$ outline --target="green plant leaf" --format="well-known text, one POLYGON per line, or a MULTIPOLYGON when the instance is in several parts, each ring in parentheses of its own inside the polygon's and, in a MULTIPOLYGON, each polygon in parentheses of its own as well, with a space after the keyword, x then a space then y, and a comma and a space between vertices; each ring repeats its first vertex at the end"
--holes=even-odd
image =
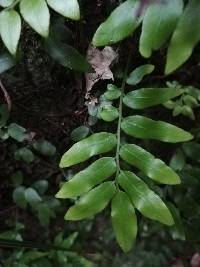
POLYGON ((187 141, 191 140, 193 137, 189 132, 185 131, 182 129, 171 124, 161 121, 155 121, 146 117, 138 115, 134 116, 131 116, 124 118, 122 122, 121 127, 124 132, 129 135, 137 138, 148 139, 152 139, 159 140, 164 142, 175 143, 187 141))
POLYGON ((179 210, 170 202, 167 202, 167 206, 171 213, 175 223, 173 226, 171 226, 169 230, 173 239, 176 240, 180 240, 184 241, 186 240, 184 228, 181 218, 179 210))
POLYGON ((200 1, 198 0, 191 0, 186 7, 183 14, 180 19, 171 40, 170 47, 169 45, 167 56, 167 61, 166 66, 165 73, 168 74, 172 72, 182 65, 191 55, 193 50, 196 45, 200 40, 200 18, 199 14, 200 6, 200 1))
POLYGON ((48 37, 49 33, 49 30, 50 16, 48 7, 45 1, 46 0, 21 0, 20 3, 20 12, 22 15, 25 21, 39 34, 43 37, 45 38, 48 37))
POLYGON ((62 241, 62 246, 67 249, 71 248, 77 239, 79 233, 77 232, 75 232, 71 234, 66 238, 62 241))
POLYGON ((102 182, 114 174, 116 170, 116 163, 114 159, 114 158, 109 157, 106 157, 99 159, 93 163, 88 167, 84 170, 78 173, 69 181, 65 183, 55 197, 60 198, 69 198, 76 197, 83 194, 87 192, 91 189, 98 184, 102 182))
POLYGON ((10 10, 6 11, 2 11, 0 14, 0 34, 3 41, 5 45, 11 54, 15 55, 16 53, 19 40, 21 31, 21 19, 18 13, 14 10, 10 10))
POLYGON ((5 7, 7 7, 11 5, 11 3, 12 5, 15 0, 0 0, 0 6, 5 7))
POLYGON ((20 186, 16 188, 13 192, 13 200, 20 208, 25 209, 27 205, 27 202, 25 196, 25 188, 24 186, 20 186))
POLYGON ((186 163, 186 159, 184 153, 183 154, 182 150, 178 149, 174 155, 172 157, 170 161, 169 167, 170 166, 173 170, 177 171, 181 171, 184 167, 186 163))
POLYGON ((80 198, 80 200, 73 206, 69 209, 65 216, 66 221, 67 220, 74 220, 72 221, 80 220, 91 217, 100 212, 106 207, 112 198, 116 191, 116 188, 113 182, 104 182, 97 187, 88 192, 87 194, 80 198))
POLYGON ((144 88, 130 92, 124 97, 123 101, 125 105, 131 108, 136 109, 142 109, 150 107, 164 103, 169 100, 178 96, 182 94, 184 91, 178 88, 144 88))
POLYGON ((75 129, 71 132, 71 139, 76 142, 81 140, 87 137, 90 131, 91 130, 87 127, 85 126, 81 126, 75 129))
POLYGON ((145 174, 152 179, 160 183, 165 184, 171 184, 171 185, 180 183, 180 177, 169 167, 162 161, 161 160, 156 158, 151 154, 142 148, 136 145, 132 144, 126 144, 121 147, 120 151, 120 155, 122 159, 141 170, 145 174))
POLYGON ((123 251, 126 252, 130 251, 133 245, 136 238, 137 232, 137 219, 136 217, 134 208, 128 196, 124 192, 120 191, 119 190, 112 200, 112 206, 111 215, 113 228, 118 242, 123 251))
POLYGON ((144 16, 143 20, 142 33, 140 39, 140 52, 143 56, 147 58, 151 56, 153 50, 157 50, 166 42, 173 32, 179 18, 182 13, 183 7, 183 0, 171 0, 169 1, 161 1, 156 3, 149 6, 144 16))
POLYGON ((46 180, 39 180, 35 182, 34 182, 32 186, 40 195, 44 195, 46 192, 48 188, 48 181, 46 180))
POLYGON ((20 263, 25 263, 27 264, 47 256, 50 253, 46 252, 32 251, 28 251, 26 252, 22 255, 20 259, 20 263))
POLYGON ((189 142, 184 144, 183 143, 182 149, 183 147, 183 150, 187 157, 191 158, 196 161, 199 161, 200 163, 200 144, 199 144, 195 142, 189 142))
POLYGON ((50 157, 54 155, 55 155, 56 151, 56 147, 49 142, 45 140, 44 140, 40 139, 42 140, 37 140, 37 141, 33 143, 33 147, 36 151, 45 156, 50 156, 50 157))
POLYGON ((15 123, 11 123, 8 127, 8 132, 11 137, 19 142, 23 142, 26 138, 26 129, 22 127, 15 123))
POLYGON ((33 207, 36 207, 37 204, 42 201, 41 197, 39 195, 36 190, 30 187, 26 189, 25 192, 25 198, 28 203, 33 207))
POLYGON ((38 217, 40 221, 40 224, 45 227, 48 227, 50 223, 50 219, 55 216, 54 211, 50 208, 48 204, 44 203, 39 203, 41 204, 37 205, 38 217))
POLYGON ((80 141, 72 146, 62 157, 60 164, 60 167, 63 168, 71 166, 85 161, 91 157, 99 154, 108 152, 112 150, 116 146, 117 142, 116 136, 114 134, 105 132, 100 132, 102 133, 97 133, 92 135, 85 139, 80 141))
POLYGON ((135 207, 145 216, 151 219, 156 220, 164 224, 169 225, 173 225, 174 221, 170 212, 164 203, 157 194, 156 194, 151 190, 149 188, 141 179, 134 174, 130 172, 126 171, 122 171, 118 177, 118 181, 120 185, 127 193, 135 207))
POLYGON ((79 5, 77 0, 47 0, 48 5, 57 12, 67 18, 69 18, 73 20, 79 20, 80 18, 80 12, 79 5))
POLYGON ((118 99, 121 95, 121 90, 119 88, 112 84, 108 84, 107 86, 107 90, 104 94, 104 95, 107 100, 112 100, 110 101, 118 99))
POLYGON ((111 105, 108 105, 104 107, 103 108, 99 113, 100 118, 105 121, 107 122, 111 122, 118 118, 119 114, 118 109, 115 107, 111 105))
POLYGON ((45 44, 47 44, 45 46, 47 51, 52 58, 60 64, 65 67, 82 72, 91 72, 94 70, 93 69, 89 63, 87 61, 84 56, 81 55, 76 49, 69 45, 53 41, 54 40, 48 39, 45 44))
POLYGON ((14 154, 16 159, 18 160, 22 160, 28 163, 30 163, 34 161, 35 157, 32 151, 29 149, 25 147, 23 148, 17 149, 14 154))
POLYGON ((148 64, 144 65, 143 65, 135 69, 129 74, 127 80, 126 78, 126 83, 130 85, 135 85, 140 83, 144 77, 145 76, 153 72, 155 68, 154 65, 148 64))
POLYGON ((137 1, 133 0, 127 0, 114 10, 104 23, 101 24, 97 30, 93 38, 92 42, 94 46, 102 46, 115 43, 121 40, 122 40, 131 34, 132 34, 139 24, 139 20, 136 14, 139 7, 139 5, 137 1))
POLYGON ((5 54, 1 54, 0 57, 0 74, 8 70, 14 66, 16 64, 13 58, 9 53, 3 53, 5 54))

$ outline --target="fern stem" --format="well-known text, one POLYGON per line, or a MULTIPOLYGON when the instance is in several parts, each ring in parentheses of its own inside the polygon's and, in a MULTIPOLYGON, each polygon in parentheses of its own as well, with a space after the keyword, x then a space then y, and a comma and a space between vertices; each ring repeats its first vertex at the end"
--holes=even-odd
POLYGON ((129 54, 126 66, 124 73, 122 82, 121 87, 121 94, 119 104, 119 109, 118 107, 119 113, 118 123, 117 130, 117 143, 116 154, 115 158, 116 158, 117 169, 115 183, 118 189, 118 187, 117 178, 120 172, 120 158, 119 154, 121 141, 121 124, 123 116, 123 100, 125 88, 127 76, 128 75, 128 71, 131 58, 130 53, 129 54))

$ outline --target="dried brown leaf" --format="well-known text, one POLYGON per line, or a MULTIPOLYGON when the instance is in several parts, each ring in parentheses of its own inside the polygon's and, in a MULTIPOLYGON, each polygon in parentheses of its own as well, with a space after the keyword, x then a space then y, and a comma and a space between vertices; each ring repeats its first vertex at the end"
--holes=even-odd
POLYGON ((113 47, 106 46, 102 51, 94 47, 90 46, 87 52, 87 59, 90 64, 91 64, 95 71, 95 73, 90 73, 86 74, 86 99, 90 99, 90 92, 95 83, 96 83, 100 80, 114 80, 114 77, 112 72, 110 69, 110 67, 115 60, 117 59, 118 55, 112 48, 113 47))

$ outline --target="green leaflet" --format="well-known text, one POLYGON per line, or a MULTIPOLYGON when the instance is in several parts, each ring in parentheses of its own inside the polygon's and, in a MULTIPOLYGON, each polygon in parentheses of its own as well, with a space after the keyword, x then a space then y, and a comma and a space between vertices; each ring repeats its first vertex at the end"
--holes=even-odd
POLYGON ((126 252, 130 251, 136 238, 137 232, 137 219, 135 213, 134 208, 128 196, 124 192, 120 191, 119 190, 112 200, 112 206, 111 215, 113 228, 118 242, 123 251, 126 252))
POLYGON ((191 55, 193 50, 196 45, 200 40, 200 17, 199 13, 200 7, 200 1, 198 0, 192 0, 190 1, 189 1, 187 6, 184 12, 179 21, 175 31, 172 37, 172 39, 170 45, 168 49, 167 60, 166 66, 165 73, 168 74, 172 72, 182 65, 191 55))
POLYGON ((134 174, 130 172, 126 171, 122 171, 118 177, 118 181, 121 187, 126 191, 135 207, 145 216, 151 219, 156 220, 164 224, 169 225, 173 225, 174 223, 172 216, 168 209, 164 203, 160 198, 158 195, 157 195, 151 190, 148 187, 141 179, 134 174))
POLYGON ((107 90, 104 94, 104 95, 107 100, 112 100, 110 101, 118 99, 121 95, 121 90, 119 88, 112 84, 108 84, 107 86, 107 90))
POLYGON ((142 33, 140 39, 140 52, 143 56, 147 58, 151 56, 153 50, 158 50, 168 39, 173 32, 179 18, 182 13, 183 7, 183 0, 170 0, 168 1, 161 1, 156 3, 149 6, 144 16, 142 29, 142 33))
POLYGON ((143 65, 137 68, 131 72, 126 80, 126 83, 130 85, 135 85, 141 82, 144 77, 145 76, 153 72, 155 68, 154 65, 148 64, 144 64, 146 65, 143 65))
POLYGON ((116 145, 117 144, 117 140, 115 135, 111 133, 102 132, 100 133, 94 134, 85 139, 80 141, 72 146, 63 156, 60 163, 60 167, 62 168, 71 166, 84 161, 95 155, 108 152, 112 150, 116 145))
POLYGON ((180 240, 184 241, 186 240, 184 228, 181 218, 179 210, 170 202, 169 202, 167 203, 166 203, 168 208, 170 211, 173 217, 175 223, 174 225, 169 228, 171 229, 169 229, 173 239, 176 240, 180 240))
POLYGON ((19 40, 21 31, 21 19, 18 13, 14 10, 10 10, 6 11, 2 11, 0 14, 0 34, 3 41, 5 45, 11 54, 15 55, 16 53, 19 40))
POLYGON ((69 209, 65 216, 66 221, 67 220, 74 220, 72 221, 80 220, 91 217, 92 216, 98 213, 104 209, 112 198, 116 191, 116 188, 113 182, 105 182, 90 191, 82 197, 80 199, 76 204, 69 209))
POLYGON ((181 149, 178 149, 174 154, 170 160, 170 162, 169 166, 175 171, 181 171, 184 167, 186 163, 186 158, 184 154, 181 149))
POLYGON ((196 161, 199 161, 200 163, 200 144, 195 142, 190 142, 183 144, 182 149, 183 147, 183 150, 187 157, 188 157, 196 161))
POLYGON ((11 5, 11 3, 12 5, 15 0, 0 0, 0 6, 5 7, 7 7, 11 5))
POLYGON ((107 105, 109 106, 105 106, 99 113, 100 118, 105 121, 107 122, 111 122, 118 118, 119 114, 118 109, 115 107, 111 105, 107 105))
POLYGON ((87 137, 90 131, 90 129, 86 126, 83 125, 79 127, 74 129, 71 133, 71 139, 76 142, 81 140, 87 137))
POLYGON ((174 143, 187 141, 192 139, 193 137, 189 132, 185 131, 184 130, 173 125, 162 121, 155 121, 146 117, 137 115, 135 116, 130 116, 123 119, 121 126, 122 129, 125 133, 134 137, 145 139, 154 139, 166 142, 174 143))
POLYGON ((160 183, 165 184, 171 184, 171 185, 180 183, 180 179, 178 175, 169 167, 162 161, 161 160, 156 158, 151 154, 142 148, 136 145, 132 144, 127 144, 122 146, 120 150, 120 154, 121 158, 130 164, 136 167, 142 171, 149 177, 154 180, 160 183))
POLYGON ((123 99, 123 103, 127 106, 134 109, 143 109, 149 107, 150 107, 164 103, 171 99, 176 97, 182 94, 183 90, 176 88, 143 88, 141 89, 129 92, 123 99))
POLYGON ((50 17, 49 10, 45 1, 46 0, 21 0, 20 3, 20 11, 24 19, 37 33, 46 38, 49 34, 49 27, 50 17))
POLYGON ((88 167, 84 170, 78 173, 69 181, 65 183, 55 197, 60 198, 71 198, 79 196, 87 192, 91 189, 98 184, 102 182, 114 174, 116 170, 116 163, 113 157, 105 157, 100 159, 99 159, 93 163, 88 167))
POLYGON ((138 1, 134 0, 127 0, 114 10, 104 23, 101 24, 97 30, 93 38, 92 43, 95 46, 102 46, 115 43, 121 40, 122 40, 128 36, 132 33, 133 33, 139 24, 138 17, 137 19, 136 13, 138 9, 139 6, 138 1))
POLYGON ((80 12, 79 5, 77 0, 47 0, 48 5, 57 12, 65 17, 75 20, 79 20, 80 18, 80 12))
POLYGON ((64 44, 50 38, 46 40, 45 45, 47 51, 52 58, 60 64, 70 69, 76 70, 82 72, 92 72, 93 70, 92 66, 87 62, 86 58, 82 55, 73 47, 67 44, 64 44))

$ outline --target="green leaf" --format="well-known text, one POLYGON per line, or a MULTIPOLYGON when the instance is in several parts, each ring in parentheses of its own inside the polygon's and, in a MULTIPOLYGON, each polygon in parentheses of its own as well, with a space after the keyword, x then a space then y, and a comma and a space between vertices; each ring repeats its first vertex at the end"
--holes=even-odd
POLYGON ((120 191, 119 190, 112 200, 112 206, 111 215, 113 228, 118 242, 123 251, 126 252, 130 251, 136 238, 137 232, 137 219, 135 213, 134 208, 128 196, 124 192, 120 191))
POLYGON ((50 17, 49 10, 45 1, 46 0, 21 0, 20 3, 20 11, 25 21, 39 34, 43 37, 45 38, 48 37, 49 33, 49 29, 50 17))
POLYGON ((11 5, 11 3, 12 5, 15 0, 0 0, 0 6, 5 7, 7 7, 11 5))
POLYGON ((15 152, 15 158, 18 160, 22 160, 28 163, 30 163, 34 161, 35 157, 32 151, 29 149, 25 147, 23 148, 17 149, 15 152))
POLYGON ((63 168, 71 166, 85 161, 91 157, 99 154, 108 152, 112 150, 116 146, 117 142, 116 136, 114 134, 105 132, 101 132, 101 133, 94 134, 83 140, 82 140, 75 144, 63 155, 60 163, 60 167, 63 168))
POLYGON ((155 121, 143 116, 135 115, 137 116, 130 116, 123 119, 121 126, 122 130, 127 134, 134 137, 145 139, 152 139, 159 140, 164 142, 175 143, 187 141, 192 139, 193 137, 189 132, 185 131, 182 129, 171 124, 161 121, 155 121))
POLYGON ((178 149, 174 155, 172 157, 170 161, 170 166, 173 170, 177 171, 181 171, 185 165, 186 163, 186 159, 183 152, 181 151, 183 150, 178 149))
POLYGON ((25 264, 31 263, 31 262, 42 258, 47 256, 48 254, 48 252, 31 251, 30 251, 25 252, 21 257, 20 260, 21 263, 27 263, 25 264))
POLYGON ((144 65, 143 65, 139 67, 134 70, 129 74, 127 80, 126 78, 126 83, 130 85, 135 85, 139 83, 143 80, 144 76, 145 76, 153 72, 155 68, 154 65, 148 64, 144 65))
POLYGON ((99 113, 100 118, 105 121, 107 122, 111 122, 118 118, 119 114, 118 109, 115 107, 111 105, 108 105, 104 107, 103 108, 99 113))
POLYGON ((159 159, 157 159, 151 154, 142 148, 136 145, 132 144, 127 144, 122 146, 120 150, 120 154, 121 158, 130 164, 136 167, 142 171, 149 177, 154 180, 160 183, 165 184, 171 184, 171 185, 180 183, 180 177, 169 167, 162 161, 159 159))
POLYGON ((156 220, 164 224, 169 225, 173 225, 174 223, 172 216, 170 212, 164 203, 160 198, 158 195, 157 195, 151 190, 149 188, 141 179, 134 174, 130 172, 126 171, 122 171, 118 177, 118 181, 121 187, 126 191, 135 207, 145 216, 151 219, 156 220))
POLYGON ((46 41, 46 49, 50 56, 61 65, 70 69, 76 70, 82 72, 92 72, 93 70, 92 66, 88 63, 84 56, 81 55, 76 49, 69 45, 57 42, 53 40, 50 39, 46 41))
POLYGON ((196 161, 200 162, 200 144, 199 144, 195 142, 190 142, 183 144, 182 149, 183 147, 183 150, 187 157, 194 159, 196 161))
POLYGON ((101 184, 97 187, 93 189, 88 193, 82 197, 80 199, 77 203, 69 209, 65 216, 66 221, 67 220, 74 220, 72 221, 80 220, 91 217, 100 212, 106 207, 112 198, 116 191, 116 188, 113 182, 106 182, 101 184))
POLYGON ((81 140, 87 137, 90 131, 91 130, 87 127, 85 126, 81 126, 75 129, 71 132, 71 139, 76 142, 81 140))
POLYGON ((173 32, 178 20, 182 13, 183 7, 183 0, 171 0, 169 1, 161 1, 156 3, 149 6, 144 16, 143 20, 142 33, 140 39, 140 53, 145 57, 150 57, 153 50, 157 50, 166 42, 173 32))
POLYGON ((42 201, 41 197, 39 195, 36 190, 30 187, 26 189, 25 192, 25 198, 28 203, 33 207, 36 207, 37 204, 42 201))
POLYGON ((15 123, 11 123, 8 127, 8 132, 11 137, 19 142, 23 142, 26 138, 26 129, 22 127, 15 123))
POLYGON ((169 203, 168 201, 167 206, 171 213, 175 223, 173 226, 171 226, 169 230, 173 239, 176 240, 180 240, 185 241, 186 238, 185 235, 184 227, 182 222, 179 210, 170 202, 169 203))
POLYGON ((40 195, 44 195, 48 188, 48 181, 46 180, 39 180, 35 182, 34 182, 32 186, 40 195))
POLYGON ((66 238, 62 241, 62 246, 66 249, 68 249, 72 247, 76 240, 78 236, 78 232, 75 232, 71 234, 66 238))
POLYGON ((50 223, 50 220, 53 216, 54 218, 54 213, 49 206, 45 203, 40 203, 37 207, 38 215, 39 221, 40 219, 40 224, 45 227, 48 227, 50 223))
POLYGON ((14 60, 9 53, 3 53, 5 54, 1 54, 0 57, 0 74, 8 70, 14 66, 16 64, 14 60))
POLYGON ((15 55, 16 53, 19 40, 21 31, 21 19, 18 13, 14 10, 10 10, 6 11, 2 11, 0 14, 0 34, 3 41, 5 45, 11 54, 15 55))
POLYGON ((114 174, 116 170, 116 163, 114 159, 114 158, 109 157, 106 157, 99 159, 90 165, 89 167, 75 175, 71 180, 65 183, 55 197, 60 198, 69 198, 76 197, 83 194, 87 192, 91 189, 98 184, 102 182, 114 174))
POLYGON ((107 90, 104 94, 104 95, 107 100, 112 100, 110 101, 118 99, 121 95, 121 90, 117 87, 115 85, 109 84, 107 86, 107 90))
POLYGON ((45 156, 51 156, 55 155, 56 151, 56 147, 49 142, 45 140, 37 140, 37 141, 33 143, 33 147, 36 151, 45 156))
POLYGON ((13 200, 20 208, 25 209, 27 205, 27 202, 25 196, 25 187, 21 186, 17 187, 13 192, 13 200))
POLYGON ((199 14, 200 6, 200 1, 198 0, 191 0, 186 7, 183 14, 180 19, 173 35, 172 38, 170 45, 168 49, 166 66, 165 73, 168 74, 172 72, 182 65, 191 55, 193 50, 196 45, 200 40, 200 18, 199 14))
POLYGON ((48 5, 57 12, 67 18, 69 18, 73 20, 79 20, 80 18, 80 12, 79 5, 77 0, 47 0, 48 5))
POLYGON ((136 13, 139 7, 138 1, 134 0, 127 0, 114 10, 104 23, 101 24, 97 30, 93 38, 92 42, 94 46, 102 46, 115 43, 127 37, 131 34, 132 34, 139 24, 139 20, 136 13))
POLYGON ((124 97, 123 101, 125 105, 131 108, 136 109, 142 109, 150 107, 164 103, 169 100, 178 96, 182 94, 184 91, 178 88, 144 88, 130 92, 124 97))

